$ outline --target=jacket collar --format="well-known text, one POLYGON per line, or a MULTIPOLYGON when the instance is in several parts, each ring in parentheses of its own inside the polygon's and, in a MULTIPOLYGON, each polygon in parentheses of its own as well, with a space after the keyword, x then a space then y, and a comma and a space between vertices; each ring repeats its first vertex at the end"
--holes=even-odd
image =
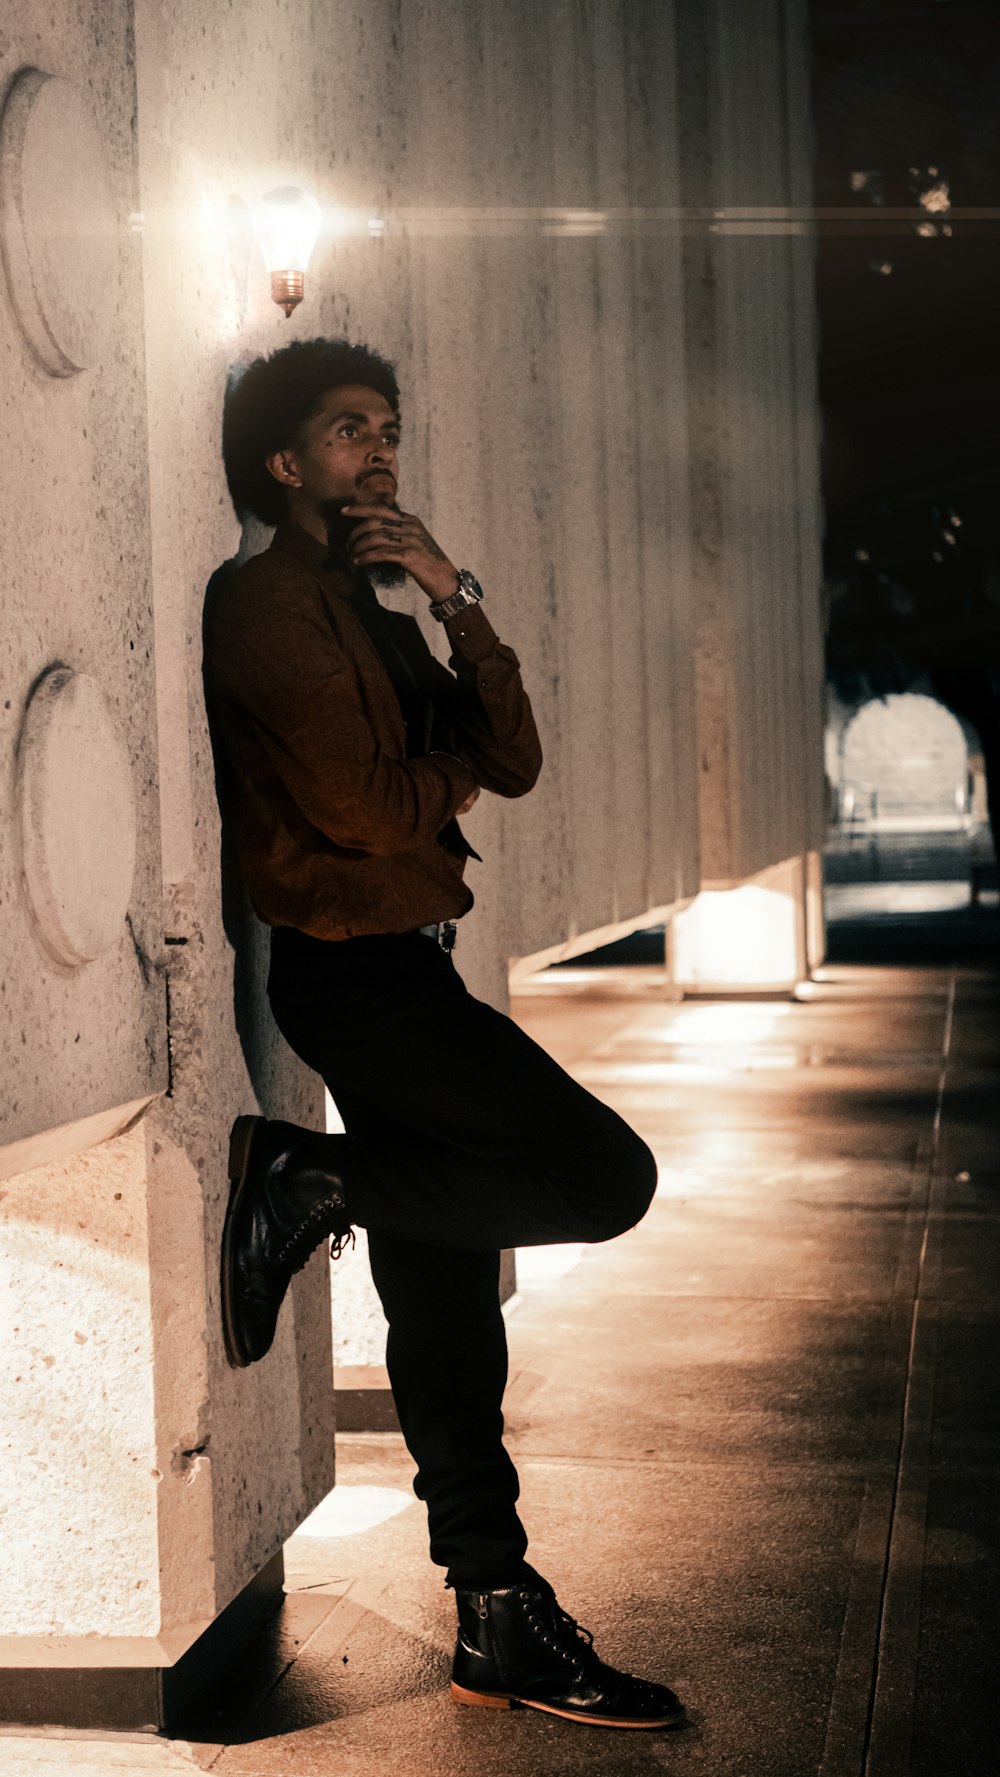
POLYGON ((324 587, 336 593, 346 601, 350 599, 356 587, 355 577, 345 565, 330 562, 328 547, 299 526, 285 520, 276 527, 270 548, 280 554, 293 558, 311 571, 321 582, 324 587))

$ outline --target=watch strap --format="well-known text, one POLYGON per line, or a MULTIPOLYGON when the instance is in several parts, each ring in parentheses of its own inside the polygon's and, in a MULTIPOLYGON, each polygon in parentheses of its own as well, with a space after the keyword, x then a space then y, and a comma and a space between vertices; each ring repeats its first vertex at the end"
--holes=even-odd
POLYGON ((470 606, 481 602, 484 593, 478 582, 468 569, 459 569, 456 591, 443 601, 433 601, 430 608, 433 615, 438 621, 444 621, 470 606))

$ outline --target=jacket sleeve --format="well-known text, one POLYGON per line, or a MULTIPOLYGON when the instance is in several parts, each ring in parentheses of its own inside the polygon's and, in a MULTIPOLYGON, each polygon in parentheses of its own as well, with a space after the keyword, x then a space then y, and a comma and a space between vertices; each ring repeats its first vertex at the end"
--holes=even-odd
POLYGON ((475 788, 475 772, 461 760, 445 757, 400 759, 382 748, 367 717, 354 672, 322 614, 284 608, 279 612, 250 590, 234 613, 215 627, 209 642, 210 669, 221 694, 239 705, 250 719, 269 764, 307 820, 340 847, 365 855, 382 856, 405 850, 435 837, 475 788))
POLYGON ((464 609, 445 623, 452 650, 451 673, 432 657, 432 684, 436 708, 448 727, 455 746, 472 767, 479 786, 510 799, 530 792, 539 777, 542 761, 541 747, 530 703, 521 678, 518 657, 510 647, 500 642, 481 606, 464 609))

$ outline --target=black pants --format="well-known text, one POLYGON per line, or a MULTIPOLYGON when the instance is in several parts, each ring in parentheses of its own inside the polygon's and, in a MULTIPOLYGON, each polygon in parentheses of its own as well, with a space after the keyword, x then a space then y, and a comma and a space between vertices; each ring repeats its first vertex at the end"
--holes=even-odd
POLYGON ((274 930, 268 991, 277 1024, 295 1052, 325 1080, 353 1142, 347 1182, 350 1218, 367 1229, 373 1278, 388 1320, 387 1366, 403 1434, 417 1466, 415 1493, 427 1503, 432 1561, 447 1567, 449 1584, 487 1589, 518 1578, 528 1542, 516 1511, 518 1476, 502 1444, 502 1398, 507 1376, 507 1348, 498 1295, 501 1247, 611 1239, 643 1216, 655 1192, 656 1164, 646 1145, 616 1114, 585 1091, 510 1020, 469 994, 447 954, 421 933, 365 937, 333 943, 282 927, 274 930))

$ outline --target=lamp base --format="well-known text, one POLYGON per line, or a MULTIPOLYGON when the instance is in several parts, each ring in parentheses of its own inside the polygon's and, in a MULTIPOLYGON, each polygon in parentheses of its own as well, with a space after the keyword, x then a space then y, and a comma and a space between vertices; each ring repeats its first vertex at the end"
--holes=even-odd
POLYGON ((302 300, 304 295, 304 273, 297 271, 272 271, 271 276, 271 295, 274 302, 283 309, 287 319, 296 307, 302 300))

